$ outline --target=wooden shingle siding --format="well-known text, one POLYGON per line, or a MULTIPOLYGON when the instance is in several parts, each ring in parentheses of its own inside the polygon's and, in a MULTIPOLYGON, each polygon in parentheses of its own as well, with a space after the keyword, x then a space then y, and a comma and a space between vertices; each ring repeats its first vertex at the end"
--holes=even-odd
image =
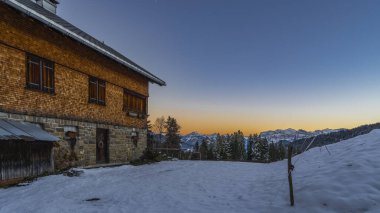
POLYGON ((40 116, 72 119, 100 123, 106 123, 141 128, 145 128, 146 119, 128 116, 123 110, 123 98, 124 88, 148 97, 148 79, 140 75, 85 46, 15 11, 4 4, 0 2, 0 100, 0 111, 40 116), (26 88, 26 55, 29 53, 48 60, 54 62, 54 94, 43 93, 30 90, 26 88), (106 106, 94 104, 89 104, 89 76, 93 76, 106 81, 106 92, 105 96, 106 106))

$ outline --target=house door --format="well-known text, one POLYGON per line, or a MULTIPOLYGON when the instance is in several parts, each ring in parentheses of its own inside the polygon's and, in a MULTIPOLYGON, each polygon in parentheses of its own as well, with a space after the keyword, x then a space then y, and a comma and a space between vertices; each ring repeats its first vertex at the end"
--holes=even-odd
POLYGON ((96 155, 97 163, 107 163, 109 162, 108 149, 108 129, 105 129, 97 128, 96 133, 96 155))

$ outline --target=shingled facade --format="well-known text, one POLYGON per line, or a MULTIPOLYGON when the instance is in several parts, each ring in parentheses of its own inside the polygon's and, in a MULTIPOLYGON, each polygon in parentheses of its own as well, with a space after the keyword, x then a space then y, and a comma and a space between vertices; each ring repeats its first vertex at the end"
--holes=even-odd
MULTIPOLYGON (((57 16, 53 13, 46 10, 36 3, 29 0, 0 0, 0 118, 38 123, 48 132, 53 134, 61 139, 58 150, 66 149, 72 155, 72 160, 83 166, 101 163, 120 163, 127 162, 140 156, 146 147, 148 100, 150 82, 164 86, 165 82, 160 79, 112 49, 57 16)), ((47 2, 57 4, 56 0, 47 2)), ((55 153, 56 157, 61 154, 55 153)))

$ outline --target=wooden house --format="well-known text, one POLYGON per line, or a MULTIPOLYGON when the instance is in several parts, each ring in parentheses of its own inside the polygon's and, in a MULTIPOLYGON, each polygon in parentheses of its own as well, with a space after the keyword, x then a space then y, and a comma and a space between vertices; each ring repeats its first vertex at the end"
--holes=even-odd
POLYGON ((140 156, 146 147, 147 139, 147 123, 149 88, 149 83, 153 83, 163 86, 167 85, 164 81, 118 52, 84 32, 55 14, 58 1, 54 0, 0 0, 0 119, 27 122, 38 124, 47 132, 59 138, 59 149, 55 149, 54 157, 60 156, 59 151, 65 149, 75 156, 74 161, 81 166, 110 163, 124 163, 140 156))

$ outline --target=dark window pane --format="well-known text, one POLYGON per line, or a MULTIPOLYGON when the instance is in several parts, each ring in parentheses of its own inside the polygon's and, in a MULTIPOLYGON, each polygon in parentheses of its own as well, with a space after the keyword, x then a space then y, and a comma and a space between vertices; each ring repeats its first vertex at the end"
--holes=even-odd
POLYGON ((53 86, 53 70, 51 68, 44 66, 43 68, 42 75, 43 85, 42 85, 44 90, 50 92, 52 92, 53 86))
POLYGON ((89 101, 95 103, 101 104, 105 104, 105 95, 106 91, 105 90, 106 82, 102 80, 98 79, 94 77, 90 77, 89 80, 89 101))
POLYGON ((51 62, 33 55, 27 55, 27 87, 30 88, 41 90, 45 92, 53 93, 54 91, 54 64, 51 62))
POLYGON ((48 81, 47 83, 48 75, 48 71, 45 66, 44 68, 43 66, 42 75, 42 84, 44 88, 48 87, 48 81))
POLYGON ((96 101, 97 99, 97 84, 93 82, 90 82, 89 87, 89 95, 90 101, 96 101))
POLYGON ((92 77, 91 76, 89 80, 91 84, 92 83, 97 84, 98 80, 96 78, 92 77))
POLYGON ((127 107, 130 112, 132 109, 132 97, 129 93, 128 95, 128 107, 127 107))
POLYGON ((133 111, 135 111, 136 113, 137 109, 136 111, 137 105, 136 101, 137 103, 136 98, 137 97, 133 96, 133 111))
POLYGON ((105 81, 101 80, 98 80, 99 86, 105 87, 105 81))
POLYGON ((124 93, 124 99, 123 104, 124 104, 123 108, 125 111, 134 112, 141 114, 146 114, 146 98, 142 96, 135 94, 132 92, 127 91, 129 90, 125 90, 124 93))
POLYGON ((142 99, 140 98, 138 98, 138 102, 139 110, 138 110, 141 114, 143 112, 142 107, 142 99))
POLYGON ((99 94, 98 98, 99 102, 100 102, 104 104, 105 102, 105 85, 99 85, 98 96, 99 94))
POLYGON ((40 64, 38 63, 32 62, 34 61, 29 61, 28 74, 28 84, 30 87, 38 89, 40 84, 40 64))

